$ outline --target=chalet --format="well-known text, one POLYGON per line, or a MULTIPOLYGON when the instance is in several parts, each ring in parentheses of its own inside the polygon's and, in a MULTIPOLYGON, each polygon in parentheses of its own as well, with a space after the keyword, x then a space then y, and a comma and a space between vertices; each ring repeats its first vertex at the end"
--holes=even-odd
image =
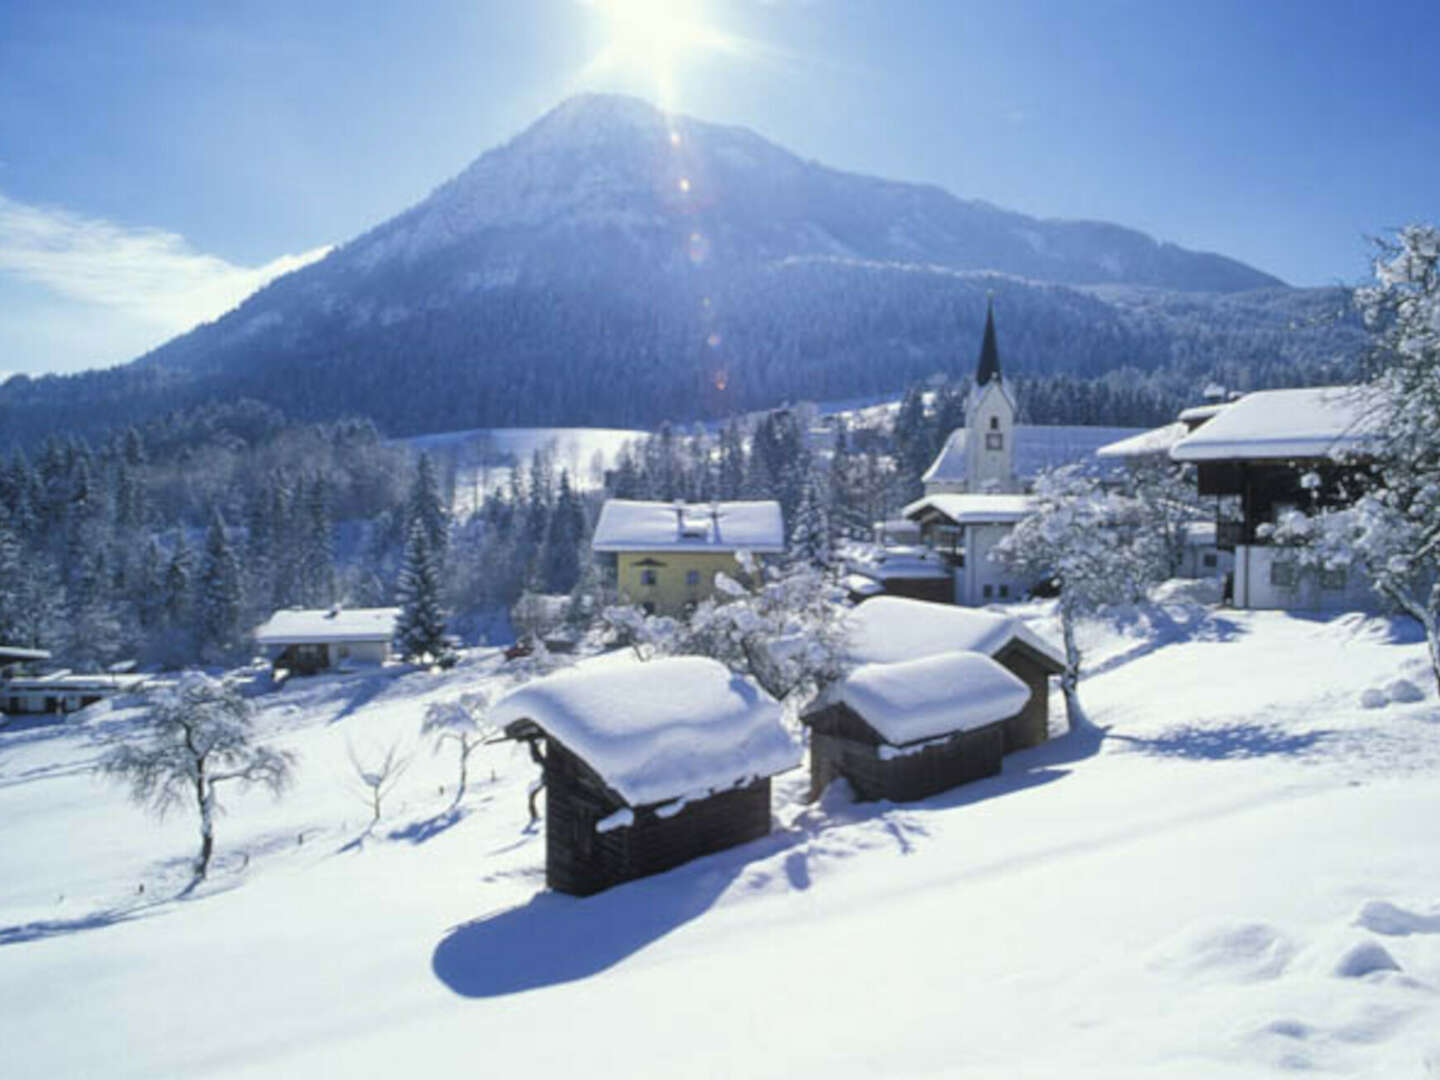
POLYGON ((801 719, 811 730, 811 794, 816 798, 833 779, 844 777, 860 799, 917 800, 999 772, 1006 743, 1006 719, 1021 713, 1032 694, 1026 684, 988 657, 972 652, 952 651, 899 662, 864 664, 827 688, 801 719))
POLYGON ((111 696, 138 691, 148 681, 146 676, 122 671, 82 674, 62 670, 42 675, 6 678, 0 685, 0 711, 10 714, 70 713, 82 709, 111 696))
POLYGON ((997 613, 894 597, 878 597, 868 600, 847 615, 847 655, 852 662, 863 664, 899 663, 928 656, 957 651, 974 652, 990 658, 1025 684, 1029 694, 1021 709, 1004 718, 1005 752, 1032 747, 1048 739, 1049 677, 1064 673, 1064 654, 1018 618, 997 613))
POLYGON ((851 600, 857 603, 870 596, 885 594, 944 603, 952 602, 954 588, 953 571, 943 556, 930 548, 917 545, 896 546, 862 550, 847 561, 848 572, 842 582, 851 600))
POLYGON ((1363 459, 1340 460, 1341 456, 1362 453, 1367 439, 1374 435, 1373 401, 1362 388, 1342 386, 1253 392, 1230 404, 1169 449, 1171 460, 1196 464, 1200 495, 1238 497, 1241 521, 1232 530, 1219 523, 1218 546, 1234 550, 1233 603, 1240 608, 1300 608, 1342 610, 1367 607, 1375 603, 1366 578, 1343 568, 1303 575, 1287 548, 1271 544, 1270 532, 1285 512, 1337 505, 1367 468, 1363 459))
POLYGON ((674 657, 640 663, 575 669, 526 684, 498 701, 491 717, 510 738, 528 742, 542 768, 545 794, 547 884, 557 891, 584 896, 768 834, 770 827, 771 776, 798 766, 802 750, 782 727, 780 706, 759 687, 706 657, 674 657))
POLYGON ((785 533, 779 504, 775 501, 719 502, 704 505, 611 499, 603 505, 592 539, 592 551, 613 561, 617 589, 622 596, 653 614, 680 616, 713 594, 716 572, 738 577, 742 571, 735 554, 742 549, 758 556, 777 555, 785 551, 785 533))
POLYGON ((277 611, 254 632, 254 638, 270 657, 275 668, 298 674, 309 674, 347 664, 380 664, 390 660, 392 642, 400 609, 395 607, 345 609, 337 606, 327 609, 288 609, 277 611))

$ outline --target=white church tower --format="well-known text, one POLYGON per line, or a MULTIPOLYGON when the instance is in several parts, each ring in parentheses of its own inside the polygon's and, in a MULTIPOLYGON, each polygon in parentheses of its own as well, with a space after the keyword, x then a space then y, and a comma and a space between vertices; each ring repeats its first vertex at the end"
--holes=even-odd
POLYGON ((974 386, 967 401, 965 447, 965 490, 970 493, 1013 493, 1019 490, 1014 467, 1014 435, 1016 403, 1001 374, 994 322, 993 299, 987 305, 987 317, 974 386))

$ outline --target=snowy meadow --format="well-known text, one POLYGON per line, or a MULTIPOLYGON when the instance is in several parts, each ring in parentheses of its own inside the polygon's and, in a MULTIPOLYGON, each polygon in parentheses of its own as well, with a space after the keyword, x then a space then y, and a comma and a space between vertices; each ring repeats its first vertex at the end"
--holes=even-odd
MULTIPOLYGON (((778 1076, 817 1066, 837 1076, 1258 1076, 1308 1069, 1375 1078, 1440 1075, 1440 715, 1421 637, 1397 619, 1223 610, 1183 587, 1081 626, 1088 671, 1079 688, 1095 730, 1064 735, 1063 707, 1052 695, 1052 741, 1006 757, 1003 774, 915 804, 853 804, 840 786, 808 805, 804 769, 778 777, 770 837, 580 901, 544 890, 544 826, 530 824, 525 795, 538 770, 520 746, 490 745, 470 759, 470 791, 454 805, 455 747, 434 752, 419 731, 428 705, 480 690, 495 698, 522 677, 496 650, 473 650, 444 674, 397 666, 250 687, 264 742, 296 754, 296 786, 279 802, 259 790, 229 796, 209 880, 187 894, 197 823, 181 809, 157 824, 91 770, 108 743, 138 721, 138 703, 118 698, 59 723, 16 720, 0 731, 0 809, 11 837, 0 854, 0 1026, 9 1076, 389 1075, 475 1061, 490 1069, 552 1075, 583 1067, 601 1075, 778 1076), (408 762, 375 823, 351 759, 375 761, 392 747, 408 762)), ((1053 638, 1053 609, 1035 603, 1010 609, 1053 638)), ((627 650, 581 663, 638 664, 627 650)))

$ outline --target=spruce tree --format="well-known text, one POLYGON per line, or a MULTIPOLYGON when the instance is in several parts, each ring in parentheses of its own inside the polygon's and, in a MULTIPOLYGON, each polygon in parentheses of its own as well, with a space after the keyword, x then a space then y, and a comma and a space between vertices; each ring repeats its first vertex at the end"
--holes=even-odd
POLYGON ((419 521, 425 529, 431 550, 442 563, 448 547, 450 516, 440 489, 433 461, 429 454, 423 453, 418 458, 416 477, 409 501, 407 517, 409 522, 419 521))
POLYGON ((445 619, 441 604, 441 585, 439 568, 423 523, 418 520, 412 523, 398 586, 401 610, 396 626, 396 640, 401 655, 406 659, 418 661, 439 659, 445 652, 445 619))
POLYGON ((213 659, 222 659, 233 653, 241 637, 242 589, 239 565, 227 538, 223 519, 218 509, 213 511, 208 529, 195 591, 195 607, 197 643, 203 655, 213 659))

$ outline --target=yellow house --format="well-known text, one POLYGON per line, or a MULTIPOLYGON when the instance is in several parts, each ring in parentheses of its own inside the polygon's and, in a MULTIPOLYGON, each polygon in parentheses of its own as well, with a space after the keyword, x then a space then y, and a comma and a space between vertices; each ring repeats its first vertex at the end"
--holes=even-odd
POLYGON ((784 530, 779 504, 773 501, 729 502, 694 504, 611 499, 603 507, 591 542, 594 553, 615 556, 617 587, 623 598, 653 614, 681 616, 700 601, 712 596, 717 571, 734 577, 741 573, 735 554, 742 549, 759 556, 784 552, 784 530))

